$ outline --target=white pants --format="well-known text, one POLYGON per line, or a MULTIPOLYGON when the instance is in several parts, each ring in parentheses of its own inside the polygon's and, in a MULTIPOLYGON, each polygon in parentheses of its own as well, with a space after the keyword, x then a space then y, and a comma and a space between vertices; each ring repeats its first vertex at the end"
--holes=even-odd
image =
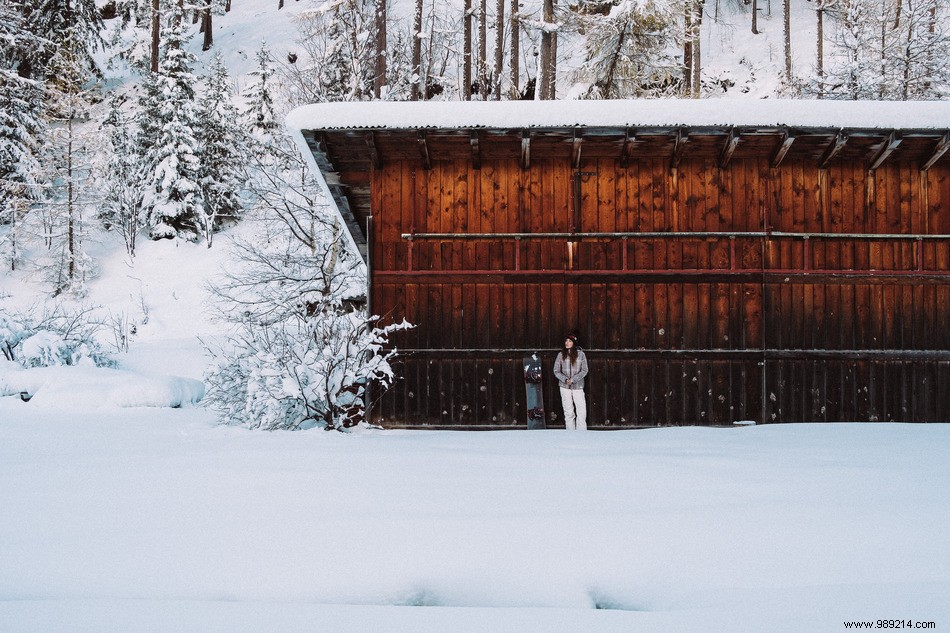
POLYGON ((573 390, 561 387, 560 392, 564 414, 566 430, 587 430, 586 420, 587 414, 585 394, 584 390, 573 390))

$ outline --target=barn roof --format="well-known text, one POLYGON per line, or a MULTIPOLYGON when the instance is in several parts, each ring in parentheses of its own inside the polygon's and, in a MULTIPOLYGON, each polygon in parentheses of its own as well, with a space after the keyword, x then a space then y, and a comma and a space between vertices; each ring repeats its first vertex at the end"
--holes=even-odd
POLYGON ((735 158, 766 158, 775 166, 788 159, 812 160, 823 166, 840 159, 865 161, 871 170, 888 160, 912 163, 922 170, 950 160, 950 101, 895 102, 707 99, 701 100, 542 101, 476 102, 375 102, 319 104, 300 107, 289 114, 287 122, 306 145, 359 250, 365 255, 365 221, 370 212, 370 173, 389 161, 406 161, 426 168, 436 160, 466 160, 479 167, 482 160, 519 159, 526 168, 534 157, 570 159, 578 163, 583 158, 616 158, 623 162, 641 159, 668 159, 672 168, 685 158, 716 160, 723 166, 735 158))
POLYGON ((902 102, 838 101, 820 100, 727 100, 723 99, 683 100, 653 100, 452 102, 372 102, 316 104, 295 109, 288 118, 289 126, 299 129, 468 129, 548 128, 553 127, 786 127, 900 129, 924 129, 937 130, 950 128, 950 101, 902 102))

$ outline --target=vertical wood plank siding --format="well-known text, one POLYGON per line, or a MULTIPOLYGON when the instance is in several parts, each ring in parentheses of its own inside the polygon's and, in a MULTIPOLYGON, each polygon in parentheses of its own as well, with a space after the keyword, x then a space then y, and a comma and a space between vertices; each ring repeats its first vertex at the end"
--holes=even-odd
POLYGON ((404 239, 404 233, 673 232, 758 232, 878 234, 950 234, 950 175, 945 167, 920 172, 916 165, 893 162, 870 173, 864 161, 837 160, 821 171, 815 162, 788 160, 773 170, 767 160, 735 158, 723 170, 716 161, 685 159, 672 171, 668 159, 631 161, 625 168, 615 159, 583 159, 576 172, 569 160, 549 159, 533 148, 529 169, 516 160, 482 159, 480 170, 465 161, 434 161, 430 170, 404 162, 387 163, 373 172, 373 304, 384 320, 407 319, 418 327, 396 338, 398 380, 373 408, 375 421, 394 426, 502 427, 525 424, 525 403, 520 363, 523 350, 541 350, 545 365, 545 404, 554 425, 562 413, 550 367, 566 333, 576 329, 591 361, 588 395, 591 426, 607 427, 841 420, 950 421, 950 326, 950 284, 931 273, 950 273, 950 243, 941 240, 764 238, 760 237, 561 239, 404 239))

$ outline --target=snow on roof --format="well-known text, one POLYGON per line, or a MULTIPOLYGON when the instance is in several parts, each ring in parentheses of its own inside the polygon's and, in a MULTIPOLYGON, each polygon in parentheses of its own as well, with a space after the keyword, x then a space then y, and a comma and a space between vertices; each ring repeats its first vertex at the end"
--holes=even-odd
POLYGON ((950 101, 885 102, 881 101, 769 100, 710 99, 701 100, 655 100, 451 102, 443 101, 413 102, 358 102, 315 104, 297 108, 288 115, 287 124, 294 129, 499 129, 569 127, 749 127, 760 128, 790 127, 805 128, 910 129, 950 129, 950 101))

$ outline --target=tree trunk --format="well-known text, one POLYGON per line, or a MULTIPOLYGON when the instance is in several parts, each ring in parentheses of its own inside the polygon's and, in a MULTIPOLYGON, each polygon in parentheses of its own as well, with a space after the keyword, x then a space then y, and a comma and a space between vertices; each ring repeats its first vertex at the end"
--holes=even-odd
POLYGON ((880 24, 881 28, 880 39, 880 68, 881 78, 878 91, 878 98, 882 100, 885 95, 887 80, 886 81, 887 73, 887 22, 886 17, 887 7, 885 3, 881 3, 881 10, 882 14, 880 24))
POLYGON ((423 23, 423 0, 416 0, 415 5, 415 11, 412 38, 412 70, 413 78, 411 88, 411 100, 416 101, 420 99, 421 67, 421 53, 422 41, 421 34, 423 23))
POLYGON ((151 27, 151 72, 158 73, 159 59, 160 31, 160 23, 159 0, 152 0, 151 27))
POLYGON ((683 64, 683 92, 684 96, 688 97, 692 95, 692 84, 693 74, 692 70, 693 56, 692 48, 693 44, 692 23, 693 19, 692 4, 692 0, 686 0, 684 12, 684 33, 683 64))
POLYGON ((913 9, 911 4, 911 0, 908 0, 908 11, 912 17, 908 20, 907 31, 907 35, 905 51, 902 92, 902 100, 907 101, 909 98, 909 88, 911 77, 912 48, 914 40, 914 29, 913 25, 915 21, 912 13, 913 9))
POLYGON ((497 0, 496 9, 496 30, 494 80, 494 96, 495 100, 501 100, 502 79, 504 54, 503 48, 504 44, 504 18, 505 0, 497 0))
POLYGON ((68 284, 72 284, 76 276, 76 247, 75 224, 74 216, 75 212, 73 162, 73 121, 71 110, 67 122, 67 132, 68 136, 67 147, 67 269, 68 284))
POLYGON ((624 44, 627 33, 627 29, 625 25, 620 33, 606 72, 603 82, 600 86, 601 98, 606 99, 610 99, 614 81, 614 76, 616 71, 616 67, 624 44))
POLYGON ((204 38, 203 41, 202 50, 206 51, 213 47, 212 17, 212 13, 211 0, 207 0, 202 16, 202 26, 204 38))
POLYGON ((937 0, 932 0, 929 11, 928 38, 928 43, 926 56, 927 62, 928 73, 923 85, 924 90, 928 92, 930 91, 932 83, 930 79, 931 73, 934 68, 935 58, 934 60, 933 44, 936 32, 937 10, 937 0))
POLYGON ((790 84, 792 80, 792 62, 791 35, 790 0, 783 0, 784 44, 785 69, 786 81, 790 84))
POLYGON ((479 93, 483 101, 487 99, 489 93, 488 78, 487 51, 487 0, 480 0, 479 13, 479 34, 478 75, 479 93))
POLYGON ((557 30, 552 34, 551 63, 550 76, 548 89, 549 89, 548 99, 552 100, 556 99, 557 62, 558 44, 559 40, 557 30))
POLYGON ((510 69, 511 87, 510 91, 511 99, 518 99, 520 96, 519 86, 520 80, 520 35, 519 12, 519 0, 511 0, 510 11, 510 36, 511 40, 510 63, 510 69))
POLYGON ((823 55, 823 17, 824 13, 823 0, 819 0, 819 2, 816 13, 817 17, 817 68, 816 68, 818 84, 818 88, 817 99, 823 99, 824 95, 824 78, 823 55))
POLYGON ((694 0, 694 10, 695 12, 693 21, 694 39, 692 46, 692 94, 693 98, 701 98, 701 71, 702 67, 701 58, 701 27, 703 15, 704 4, 703 0, 694 0))
MULTIPOLYGON (((75 225, 74 220, 75 206, 74 171, 73 167, 74 111, 74 98, 77 92, 71 79, 67 84, 66 88, 68 92, 69 106, 67 113, 67 144, 66 153, 67 167, 66 171, 67 183, 67 282, 71 285, 76 276, 75 251, 75 225)), ((73 20, 70 0, 66 0, 65 7, 67 30, 72 34, 73 20)), ((67 46, 67 54, 71 65, 73 53, 72 47, 75 43, 70 35, 67 46)))
POLYGON ((387 68, 387 0, 377 0, 376 5, 376 20, 375 24, 376 34, 376 50, 374 92, 375 99, 380 99, 383 93, 383 89, 387 84, 387 77, 386 79, 387 68))
POLYGON ((462 96, 465 101, 471 100, 472 72, 472 0, 465 0, 464 8, 463 45, 463 77, 462 96))
POLYGON ((751 30, 753 34, 759 34, 757 27, 758 5, 758 0, 752 0, 752 19, 751 30))
POLYGON ((553 60, 554 52, 553 33, 554 11, 554 0, 544 0, 543 4, 540 55, 537 86, 539 99, 545 100, 550 98, 554 64, 553 60))

